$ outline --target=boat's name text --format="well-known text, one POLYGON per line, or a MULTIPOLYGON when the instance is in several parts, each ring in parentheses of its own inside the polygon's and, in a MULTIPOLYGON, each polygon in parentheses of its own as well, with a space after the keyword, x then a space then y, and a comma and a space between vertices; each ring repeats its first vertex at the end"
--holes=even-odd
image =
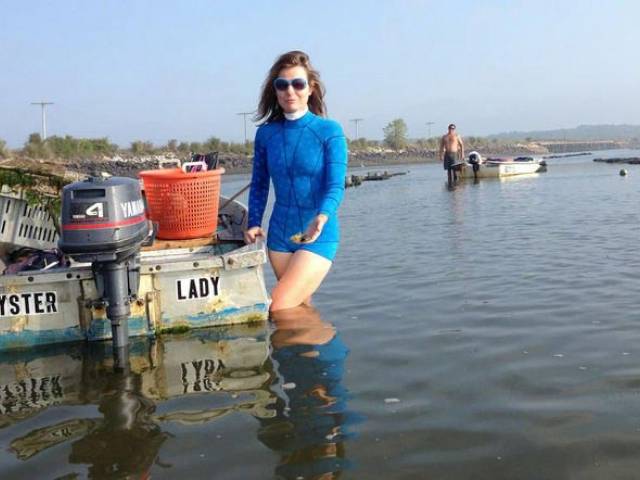
POLYGON ((181 363, 181 378, 183 386, 183 394, 192 393, 196 393, 206 391, 216 391, 221 390, 219 383, 214 381, 212 377, 217 373, 225 368, 224 363, 219 359, 203 359, 181 363))
POLYGON ((2 415, 41 408, 54 404, 60 403, 64 398, 64 391, 60 380, 61 376, 58 375, 54 376, 48 376, 41 378, 27 378, 16 382, 4 384, 0 384, 0 415, 2 415))
POLYGON ((177 301, 191 300, 219 296, 219 285, 220 277, 214 276, 210 277, 206 277, 182 279, 178 279, 176 287, 177 297, 177 301))
POLYGON ((52 291, 47 291, 43 292, 32 292, 4 294, 0 294, 0 317, 23 315, 32 315, 53 314, 58 313, 57 296, 56 292, 52 291))

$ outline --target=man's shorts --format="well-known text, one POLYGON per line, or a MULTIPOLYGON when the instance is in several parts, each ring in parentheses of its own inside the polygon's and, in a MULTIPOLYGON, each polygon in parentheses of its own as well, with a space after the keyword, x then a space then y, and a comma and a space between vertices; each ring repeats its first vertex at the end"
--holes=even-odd
POLYGON ((452 169, 456 164, 460 163, 458 155, 458 152, 445 152, 443 164, 444 169, 447 170, 452 169))

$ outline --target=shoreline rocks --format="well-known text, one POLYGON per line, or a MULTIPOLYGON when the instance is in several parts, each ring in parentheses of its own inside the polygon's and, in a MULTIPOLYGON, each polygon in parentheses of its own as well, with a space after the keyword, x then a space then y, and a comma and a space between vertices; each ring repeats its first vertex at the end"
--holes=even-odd
POLYGON ((580 156, 592 155, 592 152, 579 152, 577 153, 556 154, 552 155, 546 155, 542 158, 549 159, 553 159, 564 158, 580 156))
MULTIPOLYGON (((87 174, 107 172, 113 175, 135 177, 141 170, 156 169, 163 163, 186 161, 185 155, 169 151, 151 155, 135 155, 123 153, 110 157, 104 156, 69 160, 63 159, 49 159, 45 162, 59 165, 69 170, 87 174)), ((350 150, 349 155, 349 167, 373 167, 390 165, 434 163, 439 162, 437 151, 433 149, 411 145, 405 149, 396 151, 380 147, 372 147, 365 150, 350 150)), ((478 145, 468 141, 465 150, 469 151, 477 150, 484 156, 505 156, 553 154, 553 149, 540 149, 540 145, 535 143, 515 143, 507 145, 478 145)), ((252 168, 252 156, 232 153, 219 153, 219 165, 224 168, 227 174, 243 174, 250 173, 252 168)), ((628 159, 598 159, 594 160, 610 163, 637 163, 637 157, 628 159)), ((27 158, 16 155, 12 159, 24 164, 42 162, 43 160, 27 158)), ((547 156, 547 158, 558 158, 571 156, 586 155, 591 152, 575 152, 547 156)))
POLYGON ((629 164, 640 165, 640 157, 622 157, 620 158, 596 158, 592 161, 597 162, 615 164, 629 164))

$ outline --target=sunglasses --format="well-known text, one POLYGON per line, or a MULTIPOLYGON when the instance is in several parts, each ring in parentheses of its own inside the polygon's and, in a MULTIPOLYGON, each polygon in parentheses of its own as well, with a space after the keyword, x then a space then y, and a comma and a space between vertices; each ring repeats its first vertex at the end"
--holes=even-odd
POLYGON ((308 84, 306 79, 302 78, 294 78, 289 80, 282 78, 276 78, 273 82, 274 88, 279 91, 284 91, 288 90, 289 86, 292 86, 296 90, 300 91, 305 89, 308 84))

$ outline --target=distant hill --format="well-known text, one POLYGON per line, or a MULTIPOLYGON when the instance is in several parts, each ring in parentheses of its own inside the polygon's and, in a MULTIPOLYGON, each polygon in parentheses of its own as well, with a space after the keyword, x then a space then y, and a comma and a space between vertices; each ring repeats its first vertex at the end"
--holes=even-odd
POLYGON ((614 140, 621 140, 626 141, 633 140, 637 141, 640 140, 640 125, 582 125, 575 128, 537 131, 514 131, 490 135, 489 138, 495 138, 501 140, 522 140, 526 139, 537 140, 556 140, 579 141, 614 140))

